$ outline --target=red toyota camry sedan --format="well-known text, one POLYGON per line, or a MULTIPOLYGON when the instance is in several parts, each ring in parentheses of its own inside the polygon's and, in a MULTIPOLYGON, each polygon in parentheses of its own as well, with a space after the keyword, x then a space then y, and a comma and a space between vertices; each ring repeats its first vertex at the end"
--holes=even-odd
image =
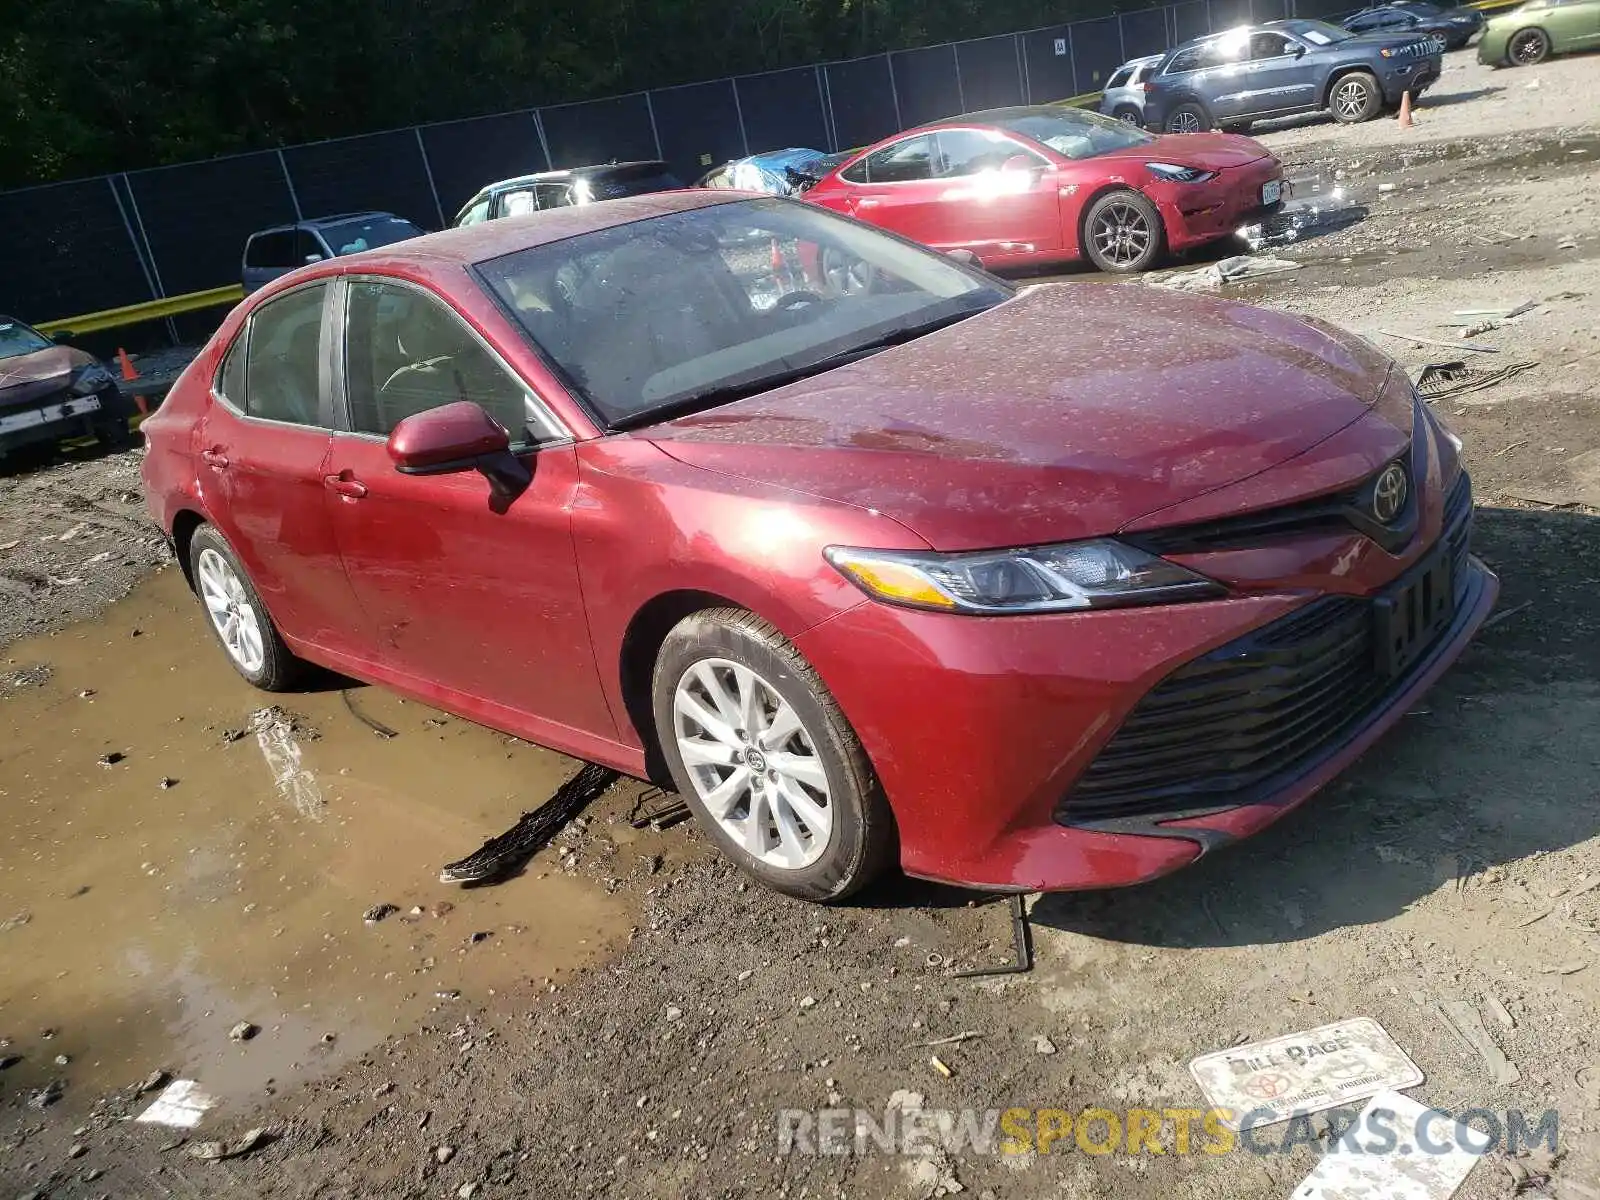
POLYGON ((1379 737, 1459 653, 1496 598, 1497 581, 1468 551, 1473 501, 1454 441, 1387 356, 1338 328, 1238 303, 1086 284, 1014 288, 948 257, 799 201, 686 191, 559 210, 456 230, 294 271, 237 307, 145 426, 147 494, 231 663, 252 684, 283 690, 314 662, 572 755, 675 785, 719 847, 762 882, 813 900, 841 898, 893 863, 918 876, 998 889, 1067 889, 1129 884, 1174 870, 1298 805, 1379 737), (859 264, 845 290, 773 266, 831 257, 859 264))
POLYGON ((1280 206, 1283 187, 1281 163, 1257 142, 1242 136, 1213 133, 1154 136, 1126 123, 1070 106, 998 108, 896 134, 839 165, 805 194, 805 199, 940 249, 972 251, 986 267, 1026 266, 1087 258, 1105 272, 1138 272, 1156 265, 1162 256, 1226 237, 1280 206))

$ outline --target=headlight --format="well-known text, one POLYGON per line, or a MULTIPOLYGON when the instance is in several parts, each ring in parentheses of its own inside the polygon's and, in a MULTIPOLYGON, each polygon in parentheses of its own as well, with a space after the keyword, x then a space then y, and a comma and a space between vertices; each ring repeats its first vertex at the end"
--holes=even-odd
POLYGON ((77 396, 88 396, 99 392, 115 382, 113 377, 103 365, 97 362, 86 366, 78 373, 71 386, 72 393, 77 396))
POLYGON ((873 598, 913 608, 990 615, 1044 612, 1152 604, 1224 595, 1222 586, 1166 560, 1112 540, 1103 539, 1021 549, 949 554, 827 547, 826 560, 873 598))
POLYGON ((1170 181, 1188 183, 1200 183, 1215 177, 1215 173, 1192 167, 1160 162, 1146 162, 1145 167, 1159 177, 1170 181))

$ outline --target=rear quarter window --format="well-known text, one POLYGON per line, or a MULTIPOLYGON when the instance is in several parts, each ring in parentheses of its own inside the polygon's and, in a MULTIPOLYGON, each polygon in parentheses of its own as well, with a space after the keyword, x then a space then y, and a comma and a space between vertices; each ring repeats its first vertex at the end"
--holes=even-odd
POLYGON ((294 255, 296 234, 293 229, 256 234, 248 241, 245 256, 245 265, 251 267, 269 269, 287 268, 295 265, 294 255))

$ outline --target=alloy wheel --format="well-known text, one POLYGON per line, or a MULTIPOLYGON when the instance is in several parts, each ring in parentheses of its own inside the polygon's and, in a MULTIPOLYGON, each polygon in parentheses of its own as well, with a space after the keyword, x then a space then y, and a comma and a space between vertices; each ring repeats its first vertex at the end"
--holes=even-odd
POLYGON ((1169 131, 1176 133, 1196 133, 1201 131, 1201 123, 1199 115, 1191 109, 1182 109, 1172 115, 1168 123, 1169 131))
POLYGON ((1143 212, 1129 203, 1119 201, 1108 205, 1097 214, 1091 233, 1095 246, 1105 260, 1120 266, 1131 264, 1140 258, 1147 250, 1154 235, 1143 212))
POLYGON ((1341 116, 1352 117, 1359 115, 1366 108, 1367 96, 1365 85, 1358 81, 1352 80, 1340 85, 1336 90, 1334 100, 1336 109, 1341 116))
POLYGON ((832 295, 854 295, 870 291, 873 283, 873 267, 861 259, 849 257, 844 253, 830 247, 824 249, 821 262, 822 274, 832 295))
POLYGON ((260 619, 238 575, 226 559, 215 550, 206 547, 199 556, 196 571, 201 596, 209 616, 228 654, 244 672, 253 676, 261 671, 265 662, 265 648, 260 619))
POLYGON ((1513 60, 1521 65, 1534 65, 1542 60, 1544 53, 1544 39, 1537 30, 1528 30, 1516 36, 1511 45, 1510 53, 1513 60))
POLYGON ((798 870, 815 864, 828 847, 833 821, 830 787, 814 739, 794 707, 761 675, 740 663, 714 658, 693 663, 681 676, 672 697, 673 735, 700 802, 725 833, 754 859, 774 868, 798 870))

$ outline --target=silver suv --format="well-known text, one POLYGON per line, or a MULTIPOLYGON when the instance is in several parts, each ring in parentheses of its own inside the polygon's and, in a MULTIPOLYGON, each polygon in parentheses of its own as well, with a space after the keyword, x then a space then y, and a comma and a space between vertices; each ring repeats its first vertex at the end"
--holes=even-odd
POLYGON ((1145 117, 1145 79, 1164 58, 1164 53, 1131 59, 1116 70, 1105 86, 1099 108, 1100 113, 1136 126, 1143 126, 1145 117))

